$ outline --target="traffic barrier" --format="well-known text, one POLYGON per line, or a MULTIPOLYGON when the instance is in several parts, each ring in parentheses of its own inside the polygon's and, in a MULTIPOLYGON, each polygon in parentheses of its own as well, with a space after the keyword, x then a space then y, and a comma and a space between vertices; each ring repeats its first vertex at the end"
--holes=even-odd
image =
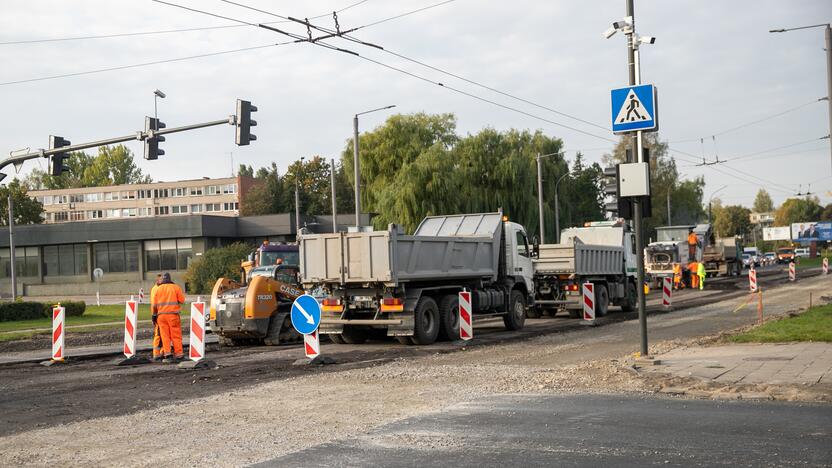
POLYGON ((51 361, 63 362, 65 359, 65 308, 58 304, 51 310, 53 311, 52 354, 51 361))
POLYGON ((130 300, 126 301, 125 308, 124 344, 123 351, 124 356, 128 359, 136 355, 137 333, 137 327, 138 323, 137 316, 137 312, 138 306, 131 296, 130 300))
POLYGON ((143 288, 140 288, 139 294, 139 298, 138 303, 140 303, 140 304, 144 302, 144 297, 145 297, 143 288))
POLYGON ((471 293, 468 291, 462 291, 458 293, 459 311, 459 329, 460 339, 465 341, 473 339, 472 315, 471 298, 471 293))
POLYGON ((583 319, 587 322, 593 323, 595 319, 595 307, 594 284, 588 282, 582 284, 583 312, 583 319))
POLYGON ((758 288, 757 281, 756 270, 753 268, 751 268, 748 274, 750 290, 752 292, 756 292, 758 288))
POLYGON ((204 310, 205 302, 198 301, 191 304, 189 357, 192 361, 197 362, 205 358, 205 321, 204 310))
POLYGON ((663 286, 662 290, 663 290, 662 300, 663 306, 667 309, 672 309, 672 279, 666 276, 663 280, 663 286))
POLYGON ((790 261, 789 266, 789 281, 796 281, 796 270, 795 263, 790 261))
POLYGON ((320 343, 318 329, 308 334, 303 335, 304 339, 304 345, 306 357, 310 359, 313 359, 320 355, 320 343))
POLYGON ((824 257, 822 261, 822 271, 824 275, 828 275, 829 271, 829 262, 827 257, 824 257))

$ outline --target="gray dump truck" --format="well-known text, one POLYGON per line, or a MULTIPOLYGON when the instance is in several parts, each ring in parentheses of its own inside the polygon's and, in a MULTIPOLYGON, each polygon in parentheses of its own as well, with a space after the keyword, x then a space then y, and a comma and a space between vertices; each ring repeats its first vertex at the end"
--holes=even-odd
POLYGON ((471 291, 474 318, 501 317, 507 329, 518 330, 524 326, 527 308, 534 299, 533 268, 530 247, 524 227, 503 218, 502 212, 426 217, 412 235, 406 235, 399 225, 391 224, 386 231, 356 232, 325 234, 302 234, 299 239, 300 253, 300 281, 304 288, 321 297, 322 317, 319 333, 328 335, 334 343, 361 343, 372 333, 396 337, 401 343, 424 345, 432 343, 439 338, 452 339, 458 337, 458 293, 463 290, 471 291))
POLYGON ((633 233, 625 226, 619 223, 606 221, 589 223, 586 227, 565 229, 561 235, 561 243, 535 246, 534 277, 536 295, 534 308, 530 310, 529 317, 539 317, 543 312, 555 313, 560 310, 567 310, 572 317, 580 317, 582 284, 588 282, 594 284, 596 303, 596 316, 605 316, 610 305, 618 305, 625 311, 633 311, 637 301, 636 278, 636 260, 633 233))
POLYGON ((743 251, 742 238, 738 236, 733 237, 719 238, 712 244, 705 247, 703 255, 703 262, 705 265, 706 274, 710 276, 731 276, 740 275, 743 267, 742 262, 742 253, 743 251))

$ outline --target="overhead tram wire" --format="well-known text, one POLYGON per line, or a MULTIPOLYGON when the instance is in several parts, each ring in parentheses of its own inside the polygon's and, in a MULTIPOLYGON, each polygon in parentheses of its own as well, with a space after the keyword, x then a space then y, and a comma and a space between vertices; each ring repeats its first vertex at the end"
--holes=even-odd
MULTIPOLYGON (((225 25, 223 26, 197 27, 191 28, 160 30, 137 32, 119 33, 100 35, 81 36, 57 38, 49 38, 0 42, 0 46, 9 45, 17 45, 56 42, 111 38, 152 35, 212 30, 238 28, 246 26, 247 25, 225 25)), ((339 13, 360 5, 371 0, 361 0, 334 11, 339 13)), ((317 19, 325 17, 330 17, 332 12, 311 16, 310 19, 317 19)), ((264 23, 265 24, 277 24, 289 22, 289 20, 264 23)))

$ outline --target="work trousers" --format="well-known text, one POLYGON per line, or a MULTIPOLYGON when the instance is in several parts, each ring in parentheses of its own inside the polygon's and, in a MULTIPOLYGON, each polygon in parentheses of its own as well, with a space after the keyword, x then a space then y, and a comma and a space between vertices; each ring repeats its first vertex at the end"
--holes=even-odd
POLYGON ((697 288, 699 285, 699 276, 695 274, 691 275, 691 287, 693 288, 697 288))
POLYGON ((174 356, 178 358, 184 357, 182 338, 180 314, 176 313, 162 313, 158 315, 157 322, 160 332, 162 343, 162 350, 163 356, 170 356, 170 351, 172 346, 174 356))
POLYGON ((700 274, 702 275, 698 275, 699 281, 699 289, 702 290, 704 289, 705 276, 707 275, 703 274, 700 274))
MULTIPOLYGON (((160 332, 160 328, 157 323, 154 327, 153 343, 152 344, 153 348, 152 350, 152 354, 154 358, 160 357, 163 355, 162 350, 162 340, 160 332)), ((168 352, 170 349, 168 347, 168 352)))

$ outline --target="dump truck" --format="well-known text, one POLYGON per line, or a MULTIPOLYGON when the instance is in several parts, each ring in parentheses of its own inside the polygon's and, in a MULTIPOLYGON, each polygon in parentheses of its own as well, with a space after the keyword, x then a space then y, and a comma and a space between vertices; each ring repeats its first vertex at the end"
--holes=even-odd
POLYGON ((209 322, 212 332, 218 335, 221 344, 229 346, 244 344, 258 344, 275 345, 302 341, 302 336, 296 332, 291 324, 290 314, 292 301, 304 293, 298 286, 298 245, 272 244, 266 242, 241 263, 241 282, 228 278, 219 278, 216 282, 211 295, 209 313, 209 322))
POLYGON ((644 250, 644 261, 646 277, 656 288, 660 288, 664 278, 673 278, 673 265, 676 263, 680 264, 682 269, 683 281, 687 282, 690 273, 686 269, 691 260, 689 244, 687 240, 689 233, 697 226, 689 225, 681 226, 671 226, 657 227, 657 241, 649 243, 644 250))
POLYGON ((706 246, 704 250, 702 261, 705 265, 705 271, 708 276, 733 276, 741 274, 743 266, 742 263, 742 238, 738 236, 723 238, 717 238, 714 243, 706 246))
POLYGON ((428 345, 440 338, 451 339, 458 337, 458 292, 471 291, 473 318, 477 320, 488 317, 501 317, 507 330, 518 330, 524 326, 527 308, 534 298, 531 252, 525 228, 504 218, 501 212, 426 217, 419 225, 413 235, 406 235, 400 225, 390 224, 385 231, 355 232, 324 234, 304 234, 300 236, 300 282, 305 289, 320 292, 323 312, 319 332, 337 343, 362 343, 372 332, 390 336, 405 344, 428 345))
POLYGON ((636 257, 634 235, 623 222, 593 222, 584 227, 567 229, 562 232, 559 244, 536 245, 534 259, 535 306, 529 312, 529 317, 539 317, 542 313, 566 310, 573 317, 579 317, 582 306, 582 283, 594 283, 596 316, 606 316, 610 305, 616 305, 629 312, 635 309, 637 301, 636 257))

